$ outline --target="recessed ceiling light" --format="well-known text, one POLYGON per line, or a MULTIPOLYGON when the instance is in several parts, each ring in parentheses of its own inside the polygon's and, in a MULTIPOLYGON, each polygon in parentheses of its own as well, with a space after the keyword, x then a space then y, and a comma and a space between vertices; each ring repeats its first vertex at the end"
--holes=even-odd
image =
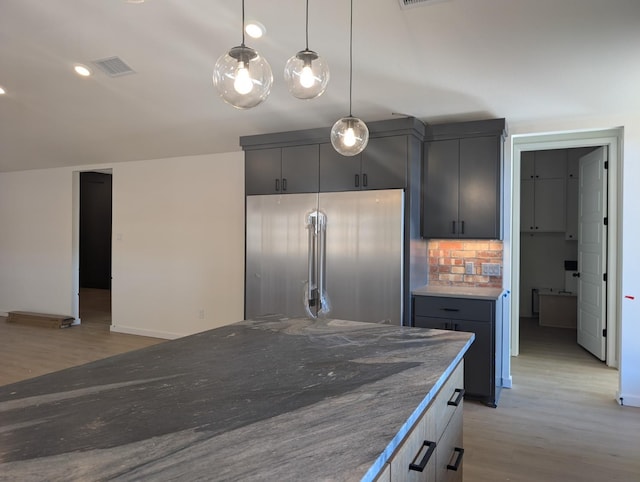
POLYGON ((254 21, 250 21, 252 22, 247 23, 245 27, 245 32, 251 37, 255 39, 260 38, 266 33, 266 28, 260 22, 254 21))
POLYGON ((85 77, 91 76, 91 72, 89 68, 83 65, 79 64, 78 64, 74 66, 74 68, 75 72, 79 75, 85 77))
POLYGON ((4 88, 0 86, 0 95, 2 95, 6 93, 5 89, 4 88))

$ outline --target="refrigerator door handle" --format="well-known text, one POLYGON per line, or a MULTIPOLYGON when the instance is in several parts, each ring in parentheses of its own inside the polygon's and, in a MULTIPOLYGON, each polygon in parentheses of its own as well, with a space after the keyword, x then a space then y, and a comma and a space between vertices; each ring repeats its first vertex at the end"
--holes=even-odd
POLYGON ((317 318, 319 313, 324 313, 328 312, 328 304, 326 296, 326 281, 325 276, 326 262, 325 260, 326 248, 325 236, 326 232, 326 215, 320 211, 317 210, 307 215, 306 221, 308 232, 308 278, 305 290, 305 309, 308 315, 312 318, 317 318))
POLYGON ((326 215, 320 211, 318 211, 317 241, 318 273, 317 286, 319 298, 318 314, 324 314, 329 311, 328 300, 326 292, 326 215))

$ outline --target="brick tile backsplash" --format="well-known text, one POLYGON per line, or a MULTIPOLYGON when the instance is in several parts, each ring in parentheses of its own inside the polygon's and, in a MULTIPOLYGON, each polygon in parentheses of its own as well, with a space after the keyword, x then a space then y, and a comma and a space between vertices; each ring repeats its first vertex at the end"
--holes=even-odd
POLYGON ((502 274, 503 260, 503 246, 502 241, 495 240, 429 240, 428 245, 429 273, 429 284, 436 286, 448 286, 452 285, 482 287, 493 287, 498 288, 502 287, 502 276, 482 276, 482 263, 495 263, 500 264, 502 274), (465 262, 474 262, 474 274, 470 275, 465 274, 465 262))

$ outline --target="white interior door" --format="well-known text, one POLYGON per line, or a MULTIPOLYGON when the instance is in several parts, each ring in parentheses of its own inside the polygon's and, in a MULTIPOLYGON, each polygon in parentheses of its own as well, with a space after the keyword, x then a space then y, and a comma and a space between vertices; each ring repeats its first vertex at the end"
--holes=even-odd
POLYGON ((606 227, 604 220, 607 215, 607 173, 605 166, 607 151, 605 147, 600 147, 580 159, 579 183, 579 208, 578 265, 578 296, 577 335, 578 343, 602 361, 606 358, 606 340, 604 332, 606 328, 606 283, 604 279, 607 262, 607 244, 606 227))

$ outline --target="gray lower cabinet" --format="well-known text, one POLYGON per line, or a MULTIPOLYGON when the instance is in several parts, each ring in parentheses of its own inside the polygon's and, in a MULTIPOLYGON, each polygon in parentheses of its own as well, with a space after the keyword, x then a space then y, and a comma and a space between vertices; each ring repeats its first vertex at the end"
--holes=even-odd
POLYGON ((425 296, 414 296, 414 326, 425 328, 441 329, 471 332, 475 334, 475 340, 465 355, 465 372, 464 381, 466 398, 481 401, 489 406, 496 407, 500 390, 501 365, 502 361, 500 349, 502 345, 501 330, 496 328, 497 302, 493 300, 483 300, 460 298, 425 296))

